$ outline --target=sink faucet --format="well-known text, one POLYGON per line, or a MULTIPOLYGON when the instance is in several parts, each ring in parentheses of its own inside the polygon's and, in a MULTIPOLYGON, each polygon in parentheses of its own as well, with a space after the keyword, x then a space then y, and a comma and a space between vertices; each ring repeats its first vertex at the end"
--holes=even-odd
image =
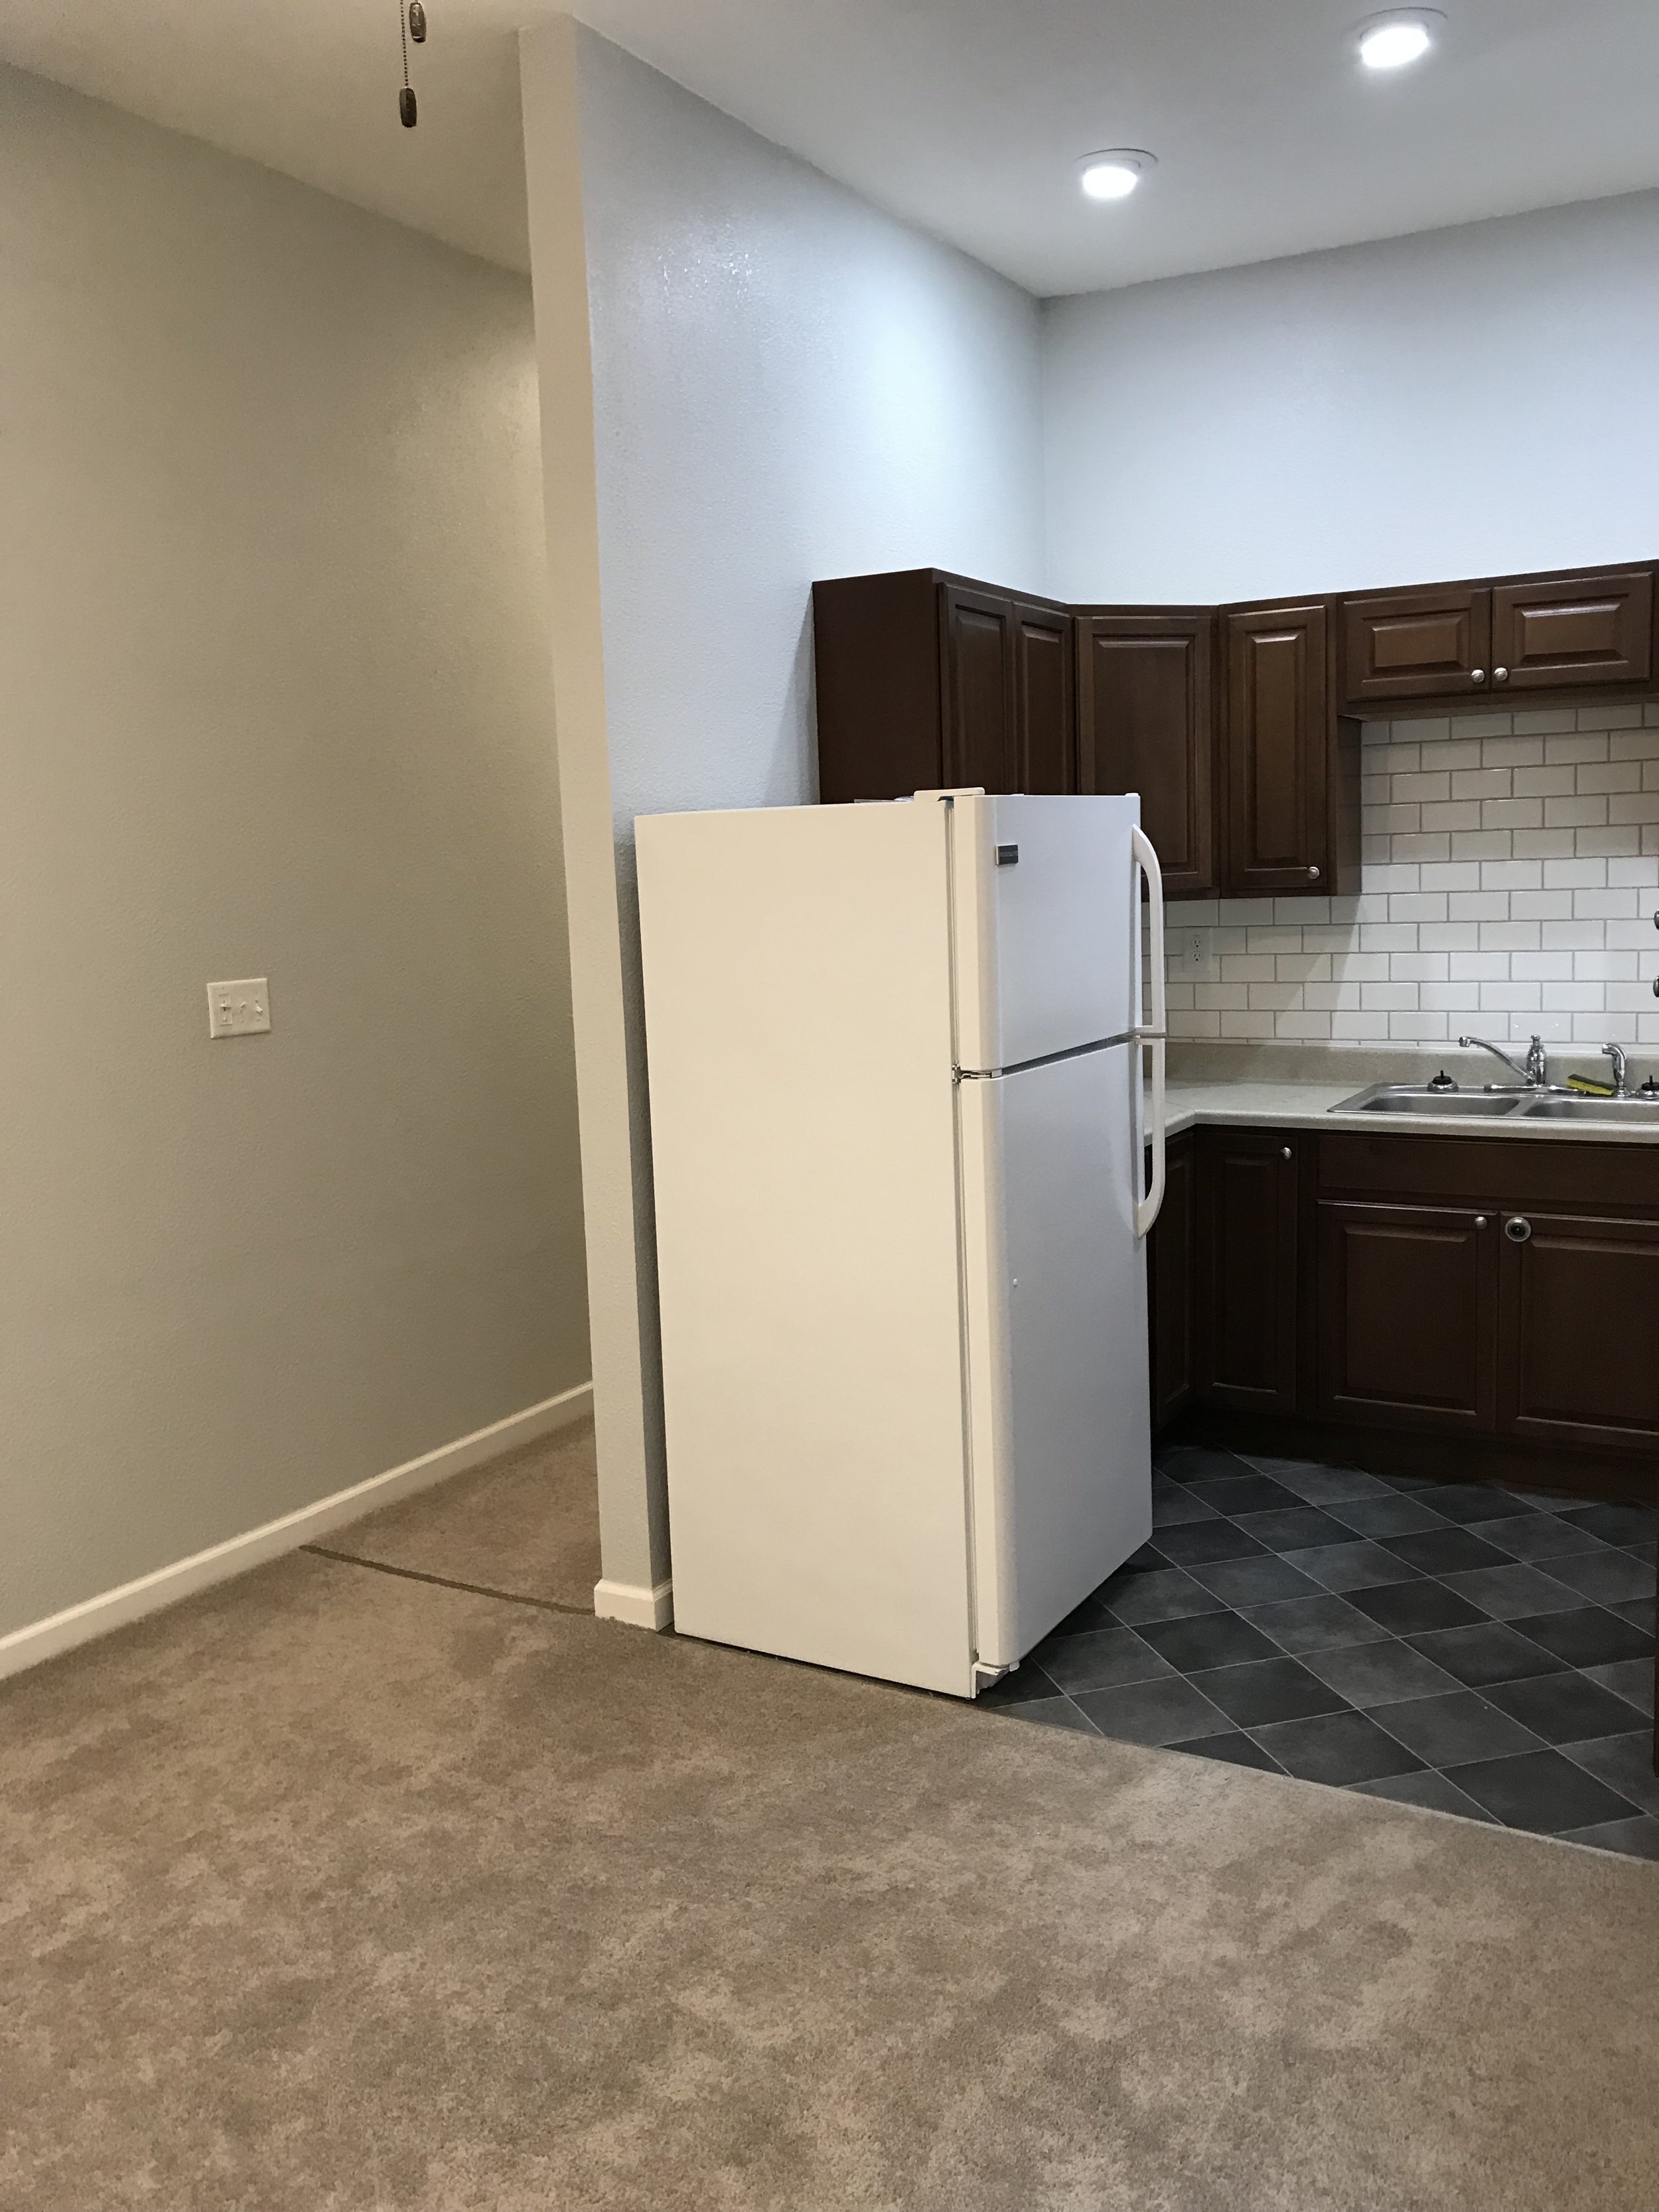
POLYGON ((1626 1097, 1627 1056, 1624 1048, 1617 1043, 1608 1043, 1601 1048, 1603 1056, 1609 1057, 1613 1066, 1613 1097, 1621 1099, 1626 1097))
POLYGON ((1536 1035, 1532 1036, 1524 1066, 1499 1046, 1466 1034, 1458 1040, 1463 1048, 1478 1048, 1492 1054, 1532 1088, 1544 1088, 1547 1085, 1547 1060, 1541 1037, 1536 1035))

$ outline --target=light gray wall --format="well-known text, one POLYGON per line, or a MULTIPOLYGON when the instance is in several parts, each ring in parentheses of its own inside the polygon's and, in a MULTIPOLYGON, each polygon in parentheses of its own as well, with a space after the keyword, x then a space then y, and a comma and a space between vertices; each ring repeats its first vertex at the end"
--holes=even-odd
POLYGON ((547 648, 532 315, 522 281, 305 188, 17 73, 0 70, 0 1632, 46 1615, 518 1411, 586 1376, 580 1199, 547 648), (209 1045, 204 983, 268 973, 273 1034, 209 1045))
POLYGON ((1030 298, 957 253, 921 237, 591 33, 555 22, 523 40, 532 239, 546 410, 563 411, 572 361, 591 344, 594 463, 545 425, 550 537, 598 544, 603 636, 569 636, 556 665, 564 786, 602 763, 610 808, 570 832, 604 848, 586 921, 573 896, 582 864, 570 849, 577 1036, 596 1103, 583 1112, 606 1577, 647 1586, 665 1569, 656 1401, 645 1094, 633 925, 631 819, 640 811, 802 802, 814 795, 809 586, 819 576, 933 562, 1033 585, 1042 571, 1039 321, 1030 298), (626 1259, 604 1304, 598 1239, 626 1259), (626 1095, 631 1150, 603 1117, 626 1095), (607 1368, 607 1331, 626 1350, 607 1368), (596 981, 585 1018, 584 963, 596 981), (603 699, 592 675, 602 645, 603 699))
POLYGON ((1044 310, 1048 568, 1051 588, 1070 599, 1228 599, 1644 557, 1659 550, 1659 445, 1649 428, 1659 395, 1659 193, 1644 193, 1316 255, 1048 303, 1044 310))

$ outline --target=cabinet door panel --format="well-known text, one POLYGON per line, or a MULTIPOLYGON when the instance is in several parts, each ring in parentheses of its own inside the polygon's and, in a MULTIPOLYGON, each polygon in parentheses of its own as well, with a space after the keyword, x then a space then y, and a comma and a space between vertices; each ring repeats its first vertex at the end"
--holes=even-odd
POLYGON ((1653 664, 1652 572, 1642 572, 1557 579, 1545 583, 1501 585, 1494 588, 1492 654, 1495 680, 1499 691, 1638 683, 1650 680, 1653 664))
POLYGON ((1324 1200, 1318 1206, 1319 1407, 1324 1417, 1386 1425, 1463 1431, 1491 1431, 1496 1406, 1495 1223, 1470 1212, 1324 1200))
POLYGON ((1015 625, 1012 602, 1004 598, 946 585, 941 592, 941 615, 945 771, 950 783, 1001 793, 1018 789, 1015 625))
POLYGON ((1016 608, 1018 789, 1031 793, 1064 793, 1076 791, 1074 628, 1070 614, 1018 604, 1016 608))
POLYGON ((1460 586, 1447 589, 1385 594, 1343 603, 1344 694, 1352 706, 1361 707, 1372 702, 1467 694, 1486 688, 1490 668, 1492 594, 1487 591, 1460 586))
POLYGON ((1214 623, 1207 612, 1191 615, 1085 617, 1079 623, 1082 788, 1098 793, 1136 792, 1141 798, 1142 823, 1157 852, 1169 896, 1186 898, 1214 893, 1219 884, 1213 787, 1214 731, 1212 684, 1214 623))
POLYGON ((1296 1405, 1297 1182, 1293 1143, 1279 1132, 1213 1130, 1200 1133, 1200 1388, 1217 1403, 1261 1412, 1291 1413, 1296 1405))
POLYGON ((1328 758, 1325 610, 1323 605, 1230 613, 1228 621, 1228 799, 1225 830, 1226 890, 1234 896, 1305 891, 1329 883, 1330 861, 1326 830, 1328 758))
POLYGON ((1513 1435, 1594 1447, 1659 1445, 1659 1222, 1530 1213, 1506 1216, 1500 1259, 1500 1427, 1513 1435), (1523 1242, 1511 1241, 1510 1224, 1523 1222, 1531 1232, 1523 1242))
POLYGON ((1197 1218, 1196 1160, 1194 1140, 1190 1133, 1173 1140, 1167 1150, 1165 1199, 1148 1243, 1149 1303, 1152 1326, 1151 1370, 1152 1422, 1155 1432, 1168 1425, 1186 1404, 1197 1382, 1196 1298, 1197 1218))

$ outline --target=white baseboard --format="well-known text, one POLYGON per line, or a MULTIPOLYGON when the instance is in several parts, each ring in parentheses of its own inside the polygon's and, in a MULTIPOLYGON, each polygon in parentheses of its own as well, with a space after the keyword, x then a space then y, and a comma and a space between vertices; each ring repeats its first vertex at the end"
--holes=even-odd
POLYGON ((592 1411, 592 1385, 587 1382, 281 1518, 0 1638, 0 1680, 173 1604, 204 1588, 238 1575, 380 1508, 573 1424, 592 1411))
POLYGON ((653 1586, 634 1585, 603 1579, 594 1586, 594 1608, 596 1616, 659 1632, 671 1625, 673 1615, 672 1578, 653 1586))

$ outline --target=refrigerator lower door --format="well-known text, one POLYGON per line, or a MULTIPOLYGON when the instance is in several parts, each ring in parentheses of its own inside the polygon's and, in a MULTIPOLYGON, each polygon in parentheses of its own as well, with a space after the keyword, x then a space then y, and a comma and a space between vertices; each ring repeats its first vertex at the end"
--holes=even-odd
POLYGON ((1139 1052, 1121 1045, 959 1086, 977 1656, 987 1668, 1013 1665, 1150 1537, 1152 1512, 1146 1249, 1134 1230, 1140 1165, 1134 1100, 1139 1052))

